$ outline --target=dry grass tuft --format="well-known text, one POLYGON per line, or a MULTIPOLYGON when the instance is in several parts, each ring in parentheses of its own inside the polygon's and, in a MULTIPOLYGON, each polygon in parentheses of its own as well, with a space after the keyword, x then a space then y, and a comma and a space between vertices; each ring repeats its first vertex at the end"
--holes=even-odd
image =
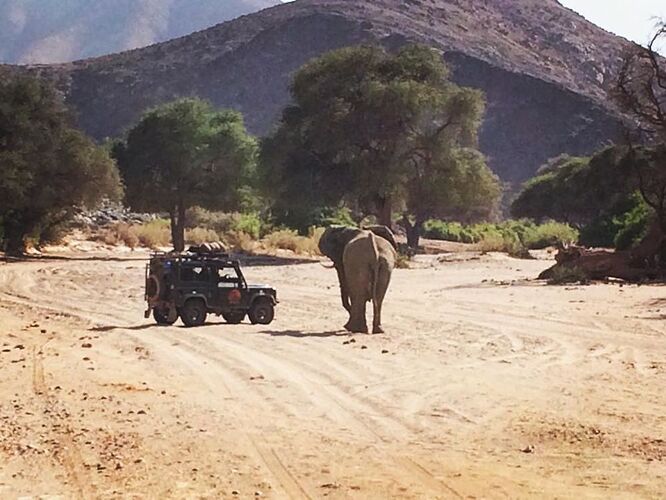
POLYGON ((185 240, 188 244, 199 245, 203 243, 212 242, 220 240, 218 233, 211 229, 207 229, 198 227, 191 229, 187 230, 185 236, 185 240))
POLYGON ((160 247, 165 247, 171 245, 171 237, 170 224, 168 220, 160 219, 155 220, 144 224, 132 226, 135 230, 141 245, 153 249, 160 247))
POLYGON ((320 238, 323 233, 323 229, 319 228, 312 228, 307 236, 301 236, 296 231, 288 229, 277 230, 269 234, 261 241, 262 247, 268 250, 274 250, 278 249, 289 250, 297 254, 318 255, 319 253, 318 243, 320 238))

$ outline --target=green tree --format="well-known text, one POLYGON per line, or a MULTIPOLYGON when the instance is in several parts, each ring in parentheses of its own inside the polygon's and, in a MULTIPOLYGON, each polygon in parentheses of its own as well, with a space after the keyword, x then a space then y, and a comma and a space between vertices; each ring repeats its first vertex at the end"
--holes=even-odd
POLYGON ((117 142, 113 148, 113 154, 117 158, 126 186, 127 202, 137 210, 164 211, 170 214, 173 247, 178 251, 183 251, 185 244, 184 238, 186 210, 193 206, 216 210, 239 209, 247 196, 247 186, 254 174, 257 147, 255 139, 248 135, 241 114, 230 111, 216 111, 206 102, 196 99, 181 99, 148 111, 128 133, 126 140, 117 142))
POLYGON ((651 213, 653 217, 664 197, 661 188, 666 181, 660 177, 660 157, 666 159, 663 148, 613 146, 601 151, 590 158, 574 158, 566 156, 556 158, 540 169, 538 175, 525 183, 522 190, 512 204, 511 210, 514 217, 525 217, 540 221, 549 219, 568 223, 581 230, 581 243, 593 246, 614 246, 625 249, 636 243, 636 236, 644 235, 651 213))
POLYGON ((362 46, 333 51, 307 64, 296 73, 291 89, 293 104, 285 109, 279 127, 262 145, 262 170, 277 212, 308 211, 326 205, 338 206, 343 200, 365 214, 374 213, 382 224, 390 225, 393 210, 405 208, 411 228, 418 227, 426 218, 448 212, 453 204, 459 212, 466 207, 450 202, 451 198, 471 198, 460 190, 472 191, 474 187, 459 180, 483 178, 488 198, 476 197, 476 201, 489 207, 494 205, 499 193, 498 183, 475 148, 478 128, 483 110, 483 98, 479 92, 455 86, 448 79, 448 70, 437 52, 423 46, 408 46, 393 55, 378 47, 362 46))
POLYGON ((94 206, 102 197, 119 198, 122 190, 116 165, 105 150, 97 146, 83 134, 72 126, 72 119, 62 100, 51 86, 42 81, 22 76, 2 78, 0 85, 0 222, 3 227, 3 241, 6 252, 14 254, 24 252, 28 236, 36 242, 45 241, 55 228, 68 220, 78 206, 94 206))
POLYGON ((512 204, 511 210, 513 215, 518 218, 525 217, 539 221, 550 219, 565 222, 579 228, 584 226, 625 200, 636 190, 637 186, 633 179, 629 182, 625 157, 627 152, 625 147, 610 147, 590 157, 576 157, 562 156, 552 160, 541 168, 536 176, 525 183, 522 190, 512 204))

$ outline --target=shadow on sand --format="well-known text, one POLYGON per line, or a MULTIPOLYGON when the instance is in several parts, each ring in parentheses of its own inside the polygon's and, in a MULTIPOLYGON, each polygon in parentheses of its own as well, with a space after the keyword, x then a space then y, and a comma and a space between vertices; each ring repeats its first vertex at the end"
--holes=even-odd
POLYGON ((125 326, 111 325, 96 326, 88 329, 88 331, 97 332, 107 332, 117 330, 142 331, 141 330, 165 328, 164 327, 153 323, 154 324, 146 324, 125 326))
POLYGON ((306 332, 294 330, 272 331, 266 330, 258 333, 275 337, 282 337, 305 338, 311 337, 316 338, 339 337, 347 337, 351 335, 349 332, 342 330, 322 332, 306 332))

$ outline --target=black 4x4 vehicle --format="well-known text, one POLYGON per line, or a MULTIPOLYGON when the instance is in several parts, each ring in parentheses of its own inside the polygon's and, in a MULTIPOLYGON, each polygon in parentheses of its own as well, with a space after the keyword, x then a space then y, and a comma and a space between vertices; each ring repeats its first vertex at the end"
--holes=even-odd
POLYGON ((145 298, 149 306, 144 315, 149 318, 151 311, 156 322, 161 325, 172 325, 180 317, 185 326, 190 327, 204 325, 208 313, 220 315, 229 323, 239 324, 247 314, 252 324, 270 324, 274 317, 274 307, 278 303, 275 288, 263 285, 248 285, 237 260, 231 260, 227 254, 211 252, 207 253, 190 251, 186 253, 172 254, 157 253, 152 255, 146 270, 145 298))

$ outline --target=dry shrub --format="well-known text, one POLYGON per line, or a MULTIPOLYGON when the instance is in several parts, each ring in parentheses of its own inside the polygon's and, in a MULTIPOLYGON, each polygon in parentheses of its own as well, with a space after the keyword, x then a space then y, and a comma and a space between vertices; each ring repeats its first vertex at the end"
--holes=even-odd
POLYGON ((485 253, 490 252, 501 252, 517 258, 531 258, 528 250, 518 237, 514 234, 510 233, 493 232, 489 232, 482 235, 481 239, 478 243, 478 247, 480 251, 485 253))
POLYGON ((412 266, 410 266, 411 258, 409 255, 402 253, 398 253, 395 265, 396 268, 401 269, 408 269, 412 266))
POLYGON ((295 230, 285 229, 275 231, 267 235, 262 241, 263 247, 270 250, 280 249, 293 251, 295 253, 313 255, 319 253, 318 244, 320 238, 323 233, 323 229, 319 228, 312 228, 309 232, 309 236, 301 236, 295 230))
POLYGON ((226 233, 222 239, 226 247, 233 249, 234 251, 248 253, 254 253, 257 245, 255 240, 249 235, 241 231, 230 231, 226 233))
POLYGON ((210 242, 214 242, 220 240, 219 235, 214 230, 198 227, 191 229, 187 230, 185 236, 185 241, 190 244, 199 245, 203 243, 210 242))
POLYGON ((171 240, 170 221, 163 219, 157 219, 144 224, 131 226, 135 231, 141 245, 152 249, 160 247, 165 247, 171 245, 171 240))
POLYGON ((126 223, 118 223, 104 230, 98 235, 96 239, 100 240, 106 244, 113 246, 123 244, 131 248, 135 248, 140 242, 140 241, 134 226, 132 226, 126 223))

